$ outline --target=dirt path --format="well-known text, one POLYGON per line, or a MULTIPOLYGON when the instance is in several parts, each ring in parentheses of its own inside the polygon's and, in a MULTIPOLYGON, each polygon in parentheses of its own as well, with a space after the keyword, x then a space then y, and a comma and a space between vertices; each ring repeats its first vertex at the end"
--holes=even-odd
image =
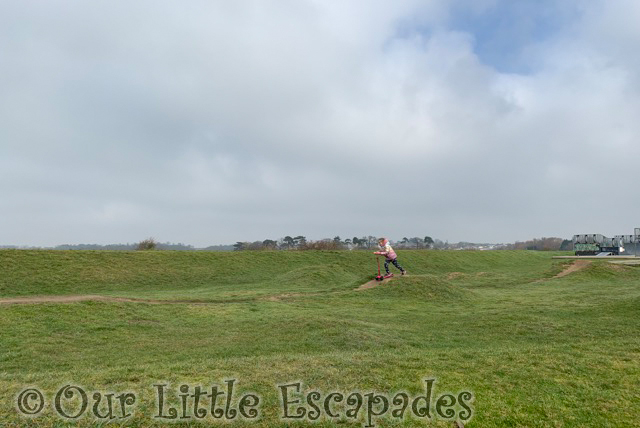
MULTIPOLYGON (((109 302, 139 303, 148 304, 182 304, 201 305, 241 303, 260 301, 265 301, 278 302, 305 295, 302 293, 288 293, 279 295, 261 296, 253 298, 237 299, 215 300, 166 300, 135 298, 116 297, 110 296, 91 295, 35 296, 0 298, 0 305, 23 304, 63 303, 73 303, 90 301, 109 302)), ((313 295, 311 293, 306 295, 313 295)))
MULTIPOLYGON (((258 300, 264 300, 276 302, 301 295, 300 293, 290 293, 286 294, 261 297, 254 299, 230 300, 209 301, 187 300, 166 300, 133 298, 117 297, 94 295, 75 295, 53 296, 33 296, 4 298, 0 298, 0 305, 19 304, 62 303, 72 303, 89 301, 112 302, 137 303, 156 304, 192 304, 201 305, 206 304, 237 303, 258 300)), ((571 265, 550 279, 560 278, 581 270, 588 266, 592 262, 589 260, 576 260, 571 265)), ((393 277, 380 281, 372 280, 362 285, 355 289, 357 291, 365 290, 387 284, 397 277, 393 277)), ((541 282, 546 279, 541 279, 534 282, 541 282)), ((450 273, 448 279, 453 279, 450 273)), ((459 274, 457 271, 453 274, 459 274)))
POLYGON ((544 278, 533 281, 533 283, 538 283, 546 281, 553 279, 561 278, 563 277, 581 270, 585 268, 592 263, 590 260, 576 260, 569 265, 562 271, 554 276, 550 278, 544 278))
POLYGON ((381 281, 372 280, 362 285, 355 289, 356 291, 360 291, 373 288, 388 283, 397 277, 391 277, 393 278, 388 278, 381 281))
MULTIPOLYGON (((587 267, 592 262, 589 260, 576 260, 562 271, 551 278, 540 279, 533 282, 542 282, 551 279, 560 278, 581 270, 587 267)), ((396 276, 382 281, 371 280, 355 289, 356 291, 360 291, 369 289, 383 285, 396 278, 396 276)), ((460 272, 452 272, 447 275, 447 279, 450 280, 465 276, 465 274, 460 272)), ((487 272, 478 272, 476 276, 484 276, 487 272)))
MULTIPOLYGON (((89 301, 110 302, 138 303, 147 304, 180 304, 203 305, 219 304, 238 303, 244 303, 259 300, 265 300, 268 298, 240 299, 212 300, 162 300, 154 299, 132 298, 92 295, 76 295, 54 296, 33 296, 4 298, 0 298, 0 305, 21 304, 64 303, 73 303, 89 301)), ((288 295, 284 296, 269 296, 272 297, 291 297, 288 295)))
POLYGON ((560 278, 583 269, 587 267, 592 262, 589 260, 577 260, 575 261, 561 272, 554 276, 553 278, 560 278))
POLYGON ((0 304, 27 304, 50 303, 71 303, 89 301, 116 302, 122 302, 156 304, 198 303, 202 303, 204 302, 190 301, 167 301, 151 299, 139 299, 119 297, 114 297, 95 295, 66 295, 62 296, 35 296, 4 298, 0 298, 0 304))

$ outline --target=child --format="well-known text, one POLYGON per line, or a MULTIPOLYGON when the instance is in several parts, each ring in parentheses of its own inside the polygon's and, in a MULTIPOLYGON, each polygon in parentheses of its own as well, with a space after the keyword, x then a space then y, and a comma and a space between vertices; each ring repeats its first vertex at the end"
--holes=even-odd
POLYGON ((373 253, 379 255, 384 255, 386 258, 384 265, 386 271, 386 275, 384 275, 384 278, 389 278, 393 276, 389 269, 389 263, 391 263, 400 270, 402 275, 406 275, 406 270, 398 264, 397 255, 390 245, 386 238, 379 238, 378 244, 381 250, 373 253))

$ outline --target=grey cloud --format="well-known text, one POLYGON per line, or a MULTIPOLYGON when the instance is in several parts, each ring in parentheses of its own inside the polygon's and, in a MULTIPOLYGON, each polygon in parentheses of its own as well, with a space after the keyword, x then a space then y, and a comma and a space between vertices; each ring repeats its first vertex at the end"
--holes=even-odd
POLYGON ((393 237, 427 234, 449 240, 510 241, 545 235, 569 236, 577 232, 622 233, 634 226, 637 200, 630 200, 636 171, 625 164, 640 154, 635 138, 638 134, 638 65, 629 48, 640 34, 621 13, 620 2, 593 3, 545 40, 522 41, 521 51, 529 53, 531 74, 509 74, 496 69, 475 52, 473 28, 448 28, 451 2, 354 2, 329 4, 318 2, 136 2, 61 2, 5 2, 0 8, 0 112, 4 119, 0 129, 1 207, 5 217, 0 230, 0 243, 50 245, 66 242, 126 242, 152 235, 159 239, 203 245, 270 238, 299 233, 314 238, 380 233, 393 237), (587 208, 615 198, 627 201, 615 220, 587 208), (617 186, 602 178, 602 173, 613 175, 617 186), (603 39, 597 41, 592 29, 598 28, 603 39))

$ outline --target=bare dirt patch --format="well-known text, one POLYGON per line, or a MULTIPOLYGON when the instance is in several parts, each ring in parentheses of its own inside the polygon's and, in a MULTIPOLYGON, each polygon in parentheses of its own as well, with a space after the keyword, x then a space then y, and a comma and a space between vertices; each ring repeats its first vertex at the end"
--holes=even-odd
POLYGON ((589 260, 577 260, 575 261, 561 272, 554 276, 553 278, 560 278, 583 269, 587 267, 592 262, 589 260))
POLYGON ((451 280, 459 278, 465 276, 465 274, 461 272, 451 272, 449 273, 448 273, 446 278, 449 280, 451 280))
MULTIPOLYGON (((261 300, 264 300, 274 302, 278 302, 292 298, 298 297, 303 295, 303 293, 287 293, 285 294, 273 295, 261 298, 261 300)), ((309 293, 310 296, 313 293, 309 293)))
POLYGON ((376 281, 375 279, 367 282, 368 283, 363 284, 354 290, 359 291, 360 291, 373 288, 387 283, 395 279, 395 277, 391 277, 391 278, 384 279, 383 281, 376 281))
POLYGON ((546 281, 550 279, 555 279, 563 277, 581 270, 587 267, 592 262, 589 260, 576 260, 569 265, 563 270, 561 272, 550 278, 544 278, 533 281, 533 283, 538 283, 546 281))

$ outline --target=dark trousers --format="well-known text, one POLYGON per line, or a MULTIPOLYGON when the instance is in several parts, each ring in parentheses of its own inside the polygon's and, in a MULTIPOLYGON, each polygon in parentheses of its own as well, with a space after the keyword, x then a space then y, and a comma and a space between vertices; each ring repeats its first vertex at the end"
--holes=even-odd
POLYGON ((389 259, 385 260, 384 266, 387 274, 391 273, 390 272, 389 267, 389 263, 392 263, 395 267, 401 271, 404 271, 403 267, 398 264, 397 257, 396 259, 390 260, 389 259))

